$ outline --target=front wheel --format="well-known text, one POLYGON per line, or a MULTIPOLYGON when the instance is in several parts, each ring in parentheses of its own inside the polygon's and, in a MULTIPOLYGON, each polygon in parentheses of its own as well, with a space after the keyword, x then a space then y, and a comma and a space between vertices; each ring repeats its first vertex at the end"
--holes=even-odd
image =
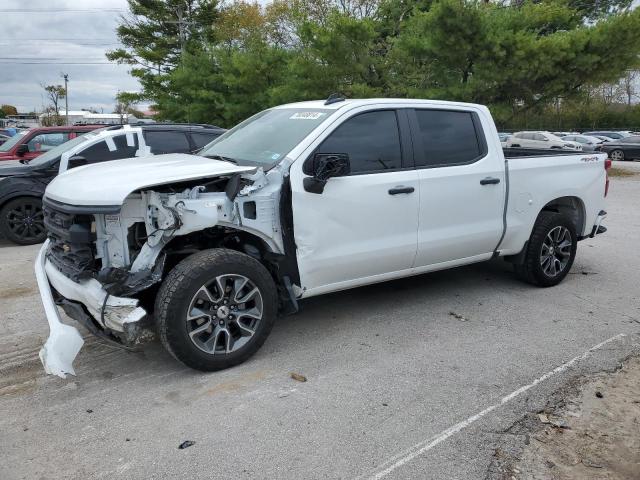
POLYGON ((577 249, 577 237, 575 225, 568 216, 553 212, 543 211, 539 215, 526 248, 524 262, 520 265, 516 265, 516 271, 521 278, 529 283, 542 287, 548 287, 557 285, 565 278, 571 268, 575 258, 577 249))
POLYGON ((163 344, 173 356, 191 368, 204 371, 212 371, 227 368, 243 362, 253 355, 262 345, 273 327, 277 314, 277 291, 273 279, 264 266, 252 257, 232 250, 222 249, 213 249, 197 253, 180 262, 166 277, 156 297, 155 312, 160 337, 163 344))
POLYGON ((0 230, 5 237, 12 242, 21 245, 29 245, 41 243, 46 239, 46 230, 44 224, 44 219, 41 199, 36 197, 19 197, 8 202, 0 211, 0 230))
POLYGON ((621 150, 613 150, 609 155, 610 158, 615 161, 624 161, 625 159, 625 155, 623 151, 621 150))

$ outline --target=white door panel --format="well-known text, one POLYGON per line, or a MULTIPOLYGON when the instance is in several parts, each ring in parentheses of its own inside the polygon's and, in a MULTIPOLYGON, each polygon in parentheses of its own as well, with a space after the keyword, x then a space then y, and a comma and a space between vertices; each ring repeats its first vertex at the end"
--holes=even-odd
POLYGON ((328 181, 322 194, 307 193, 302 186, 302 174, 292 172, 292 189, 293 211, 299 271, 303 288, 311 289, 327 285, 411 268, 416 255, 418 206, 418 175, 416 170, 402 170, 394 172, 369 174, 332 178, 328 181), (414 188, 414 193, 390 195, 389 190, 400 186, 414 188))
POLYGON ((484 254, 491 255, 501 236, 503 227, 503 205, 505 182, 504 171, 495 168, 501 164, 497 160, 486 157, 474 164, 457 166, 422 169, 418 171, 420 180, 420 201, 418 251, 415 266, 419 267, 484 254), (498 184, 481 185, 480 181, 487 177, 500 179, 498 184))

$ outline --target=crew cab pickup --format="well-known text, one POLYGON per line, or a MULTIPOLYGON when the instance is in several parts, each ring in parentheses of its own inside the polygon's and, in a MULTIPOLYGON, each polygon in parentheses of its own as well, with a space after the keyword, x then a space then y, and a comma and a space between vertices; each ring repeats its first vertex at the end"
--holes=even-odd
POLYGON ((215 140, 197 156, 174 154, 78 167, 54 178, 44 193, 44 216, 49 235, 37 258, 36 275, 51 333, 40 354, 47 372, 63 376, 74 372, 72 363, 84 341, 76 328, 61 321, 59 307, 91 332, 111 342, 133 346, 153 328, 171 354, 191 368, 215 371, 243 362, 261 347, 279 314, 295 312, 304 298, 382 281, 503 257, 514 264, 516 272, 526 281, 545 288, 563 281, 574 261, 578 241, 602 232, 609 160, 604 154, 567 153, 510 148, 506 158, 488 108, 480 105, 439 101, 396 99, 348 100, 332 97, 328 100, 284 105, 258 113, 215 140))

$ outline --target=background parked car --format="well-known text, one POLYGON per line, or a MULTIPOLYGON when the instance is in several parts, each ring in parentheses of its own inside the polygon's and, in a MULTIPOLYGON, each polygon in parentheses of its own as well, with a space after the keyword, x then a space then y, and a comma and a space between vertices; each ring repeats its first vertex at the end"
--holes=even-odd
POLYGON ((590 131, 581 133, 584 135, 593 136, 604 136, 616 140, 631 136, 628 132, 618 131, 590 131))
POLYGON ((1 145, 0 146, 0 161, 21 159, 26 160, 32 159, 51 149, 56 147, 74 138, 83 133, 97 129, 97 125, 91 126, 77 126, 47 127, 35 128, 19 132, 1 145))
POLYGON ((43 242, 46 237, 44 225, 41 198, 47 185, 60 171, 81 165, 148 155, 170 153, 192 153, 209 143, 226 131, 218 127, 211 126, 179 124, 152 124, 135 127, 114 126, 83 134, 50 150, 31 161, 15 162, 6 162, 0 168, 0 188, 0 231, 6 238, 15 243, 25 245, 43 242))
POLYGON ((507 141, 511 135, 510 133, 503 132, 499 132, 498 134, 500 141, 501 145, 503 148, 507 146, 507 141))
POLYGON ((604 142, 597 137, 584 135, 574 134, 562 137, 562 140, 567 141, 571 141, 576 142, 581 144, 583 151, 591 152, 595 151, 599 151, 601 147, 604 142))
POLYGON ((581 150, 582 148, 579 143, 570 141, 565 141, 549 132, 537 131, 539 132, 515 132, 507 141, 507 147, 518 147, 544 149, 558 149, 581 150))
POLYGON ((617 161, 627 160, 640 159, 640 135, 638 136, 631 136, 609 142, 603 143, 602 146, 601 151, 608 153, 610 158, 617 161))
POLYGON ((557 136, 561 138, 567 136, 572 135, 576 135, 580 133, 578 132, 550 132, 557 136))

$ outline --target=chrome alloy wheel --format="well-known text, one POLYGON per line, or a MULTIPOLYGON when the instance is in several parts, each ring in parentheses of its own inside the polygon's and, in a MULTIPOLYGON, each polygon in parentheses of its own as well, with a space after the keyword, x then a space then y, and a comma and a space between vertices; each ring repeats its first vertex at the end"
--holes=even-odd
POLYGON ((233 274, 219 275, 212 281, 199 289, 191 300, 186 317, 188 335, 193 343, 201 350, 209 354, 228 354, 238 350, 251 340, 263 316, 263 301, 261 292, 253 282, 245 276, 233 274))
POLYGON ((554 277, 563 272, 569 262, 571 257, 572 239, 570 231, 565 226, 557 226, 548 233, 544 241, 541 249, 540 262, 543 272, 550 277, 554 277))
POLYGON ((622 161, 625 159, 624 152, 621 150, 615 150, 610 153, 610 158, 615 161, 622 161))

